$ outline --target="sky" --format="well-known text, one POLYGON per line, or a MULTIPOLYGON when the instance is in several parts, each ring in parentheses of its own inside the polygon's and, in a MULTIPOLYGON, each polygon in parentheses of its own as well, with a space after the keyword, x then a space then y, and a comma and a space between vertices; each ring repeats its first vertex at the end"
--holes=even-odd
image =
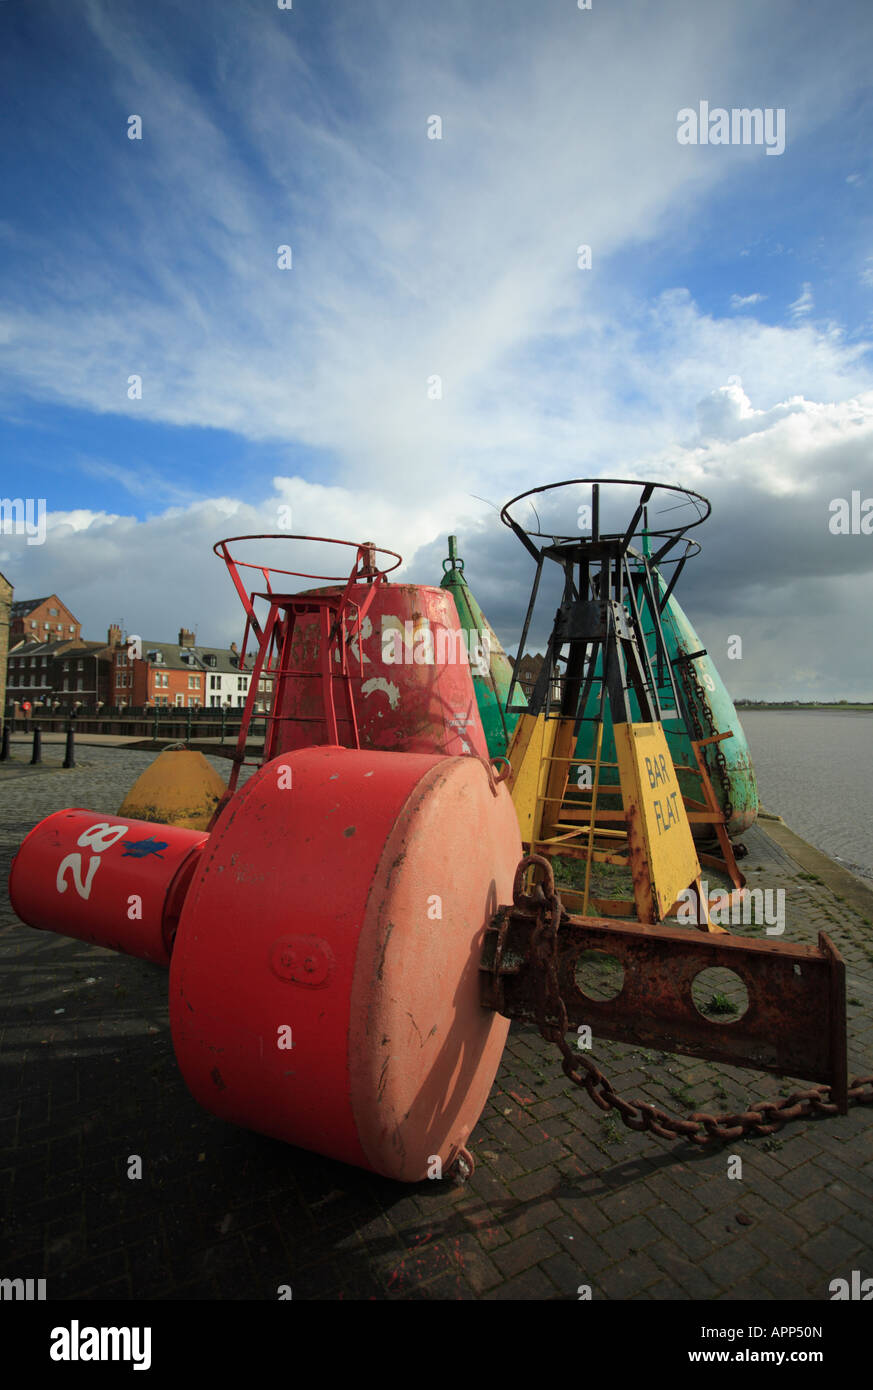
MULTIPOLYGON (((115 621, 149 639, 171 641, 184 624, 206 645, 240 639, 243 611, 212 544, 226 536, 280 531, 378 543, 404 555, 403 580, 438 584, 448 533, 457 533, 470 585, 508 650, 516 649, 533 563, 497 516, 502 503, 525 489, 576 477, 649 479, 692 488, 713 503, 676 593, 736 698, 873 699, 870 611, 873 535, 832 533, 832 502, 873 499, 873 7, 861 0, 815 5, 705 0, 476 0, 292 0, 214 0, 206 7, 152 0, 0 0, 0 494, 46 503, 44 541, 8 524, 0 538, 0 566, 19 599, 57 592, 95 640, 115 621), (680 111, 721 108, 783 112, 785 143, 681 143, 680 111), (742 659, 725 656, 732 636, 742 637, 742 659)), ((337 564, 287 537, 257 552, 292 570, 337 564)))

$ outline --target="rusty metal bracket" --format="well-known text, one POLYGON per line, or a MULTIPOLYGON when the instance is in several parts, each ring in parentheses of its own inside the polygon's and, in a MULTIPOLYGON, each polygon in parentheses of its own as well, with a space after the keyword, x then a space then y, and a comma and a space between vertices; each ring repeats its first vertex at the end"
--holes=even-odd
POLYGON ((572 917, 563 908, 551 883, 524 894, 518 874, 514 904, 500 908, 486 932, 481 961, 481 1003, 507 1017, 542 1022, 542 964, 537 962, 536 939, 557 907, 553 962, 558 990, 549 1000, 545 1023, 566 1032, 587 1024, 598 1037, 827 1084, 839 1113, 846 1113, 848 1100, 844 961, 828 937, 821 932, 817 947, 613 920, 572 917), (699 1012, 692 995, 692 983, 704 969, 724 967, 741 978, 748 994, 748 1007, 741 1017, 708 1016, 699 1012), (616 997, 609 1000, 590 998, 577 984, 577 963, 591 950, 616 958, 624 974, 616 997))

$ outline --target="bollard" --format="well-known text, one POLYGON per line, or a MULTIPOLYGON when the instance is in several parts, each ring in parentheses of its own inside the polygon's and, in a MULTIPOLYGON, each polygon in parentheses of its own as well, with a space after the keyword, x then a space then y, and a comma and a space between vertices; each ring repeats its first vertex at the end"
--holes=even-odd
POLYGON ((71 768, 75 767, 74 749, 74 729, 72 721, 68 720, 67 724, 65 757, 62 766, 65 768, 71 768))
POLYGON ((2 744, 0 744, 0 761, 8 761, 10 757, 10 730, 8 719, 4 724, 2 736, 2 744))
POLYGON ((31 761, 31 765, 36 765, 41 763, 41 732, 38 726, 33 729, 33 751, 31 761))

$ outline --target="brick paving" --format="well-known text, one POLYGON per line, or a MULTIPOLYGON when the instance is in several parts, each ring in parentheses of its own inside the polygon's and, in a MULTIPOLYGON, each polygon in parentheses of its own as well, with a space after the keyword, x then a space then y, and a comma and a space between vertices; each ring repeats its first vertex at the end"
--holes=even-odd
MULTIPOLYGON (((296 1299, 575 1300, 584 1284, 596 1299, 827 1300, 830 1279, 873 1270, 873 1108, 855 1108, 847 1117, 788 1125, 777 1139, 745 1141, 712 1153, 629 1132, 581 1098, 562 1074, 555 1051, 532 1028, 514 1024, 497 1080, 471 1143, 477 1169, 468 1183, 402 1186, 222 1123, 194 1104, 176 1068, 168 1025, 165 971, 140 961, 21 926, 4 896, 0 909, 0 1189, 3 1201, 0 1276, 46 1277, 48 1299, 276 1299, 285 1285, 296 1299), (742 1179, 726 1176, 731 1152, 743 1158, 742 1179), (131 1154, 143 1158, 142 1179, 126 1177, 131 1154)), ((809 941, 827 929, 848 963, 850 1071, 873 1073, 873 929, 856 894, 850 907, 757 827, 744 837, 750 852, 743 865, 751 886, 786 889, 786 940, 809 941)), ((0 870, 5 878, 17 844, 37 820, 69 804, 112 812, 151 754, 82 746, 76 770, 0 766, 0 870)), ((680 1113, 779 1095, 783 1080, 600 1041, 593 1055, 618 1087, 680 1113)))

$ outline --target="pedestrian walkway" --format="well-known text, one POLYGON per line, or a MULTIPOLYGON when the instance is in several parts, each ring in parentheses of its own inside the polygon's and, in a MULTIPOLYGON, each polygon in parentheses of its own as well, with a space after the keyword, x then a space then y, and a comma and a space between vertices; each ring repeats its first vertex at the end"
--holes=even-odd
MULTIPOLYGON (((75 745, 86 745, 116 747, 134 746, 148 742, 141 737, 136 737, 89 733, 81 734, 74 728, 75 745)), ((10 742, 13 749, 33 747, 33 733, 17 732, 10 734, 10 742)), ((41 732, 42 745, 57 744, 66 744, 66 732, 47 732, 41 732)))

